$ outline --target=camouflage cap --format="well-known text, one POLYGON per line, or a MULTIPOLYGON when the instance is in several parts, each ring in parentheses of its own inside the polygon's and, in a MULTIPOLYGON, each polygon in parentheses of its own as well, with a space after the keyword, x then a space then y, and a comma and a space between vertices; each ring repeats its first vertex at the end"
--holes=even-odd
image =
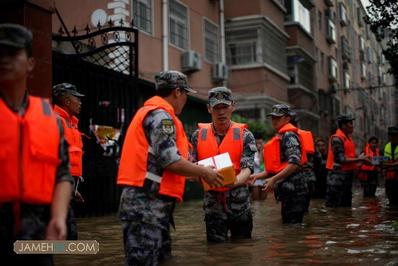
POLYGON ((388 128, 388 134, 398 134, 398 126, 391 126, 389 127, 388 128))
POLYGON ((178 71, 170 70, 168 71, 161 72, 156 75, 155 76, 156 86, 156 90, 180 88, 192 93, 196 93, 198 92, 194 90, 188 85, 188 81, 186 75, 178 71))
POLYGON ((10 46, 12 47, 24 49, 30 49, 32 45, 32 32, 23 26, 17 24, 13 24, 8 23, 4 24, 0 24, 0 45, 10 46))
POLYGON ((208 95, 208 101, 210 106, 213 107, 217 105, 218 104, 223 104, 232 105, 233 101, 233 98, 231 90, 225 87, 216 87, 209 90, 208 95))
POLYGON ((271 113, 267 114, 268 117, 272 116, 276 116, 280 117, 285 115, 292 116, 292 114, 296 114, 296 113, 291 111, 290 106, 285 104, 277 104, 273 106, 272 105, 271 113))
POLYGON ((336 121, 339 122, 349 122, 355 120, 354 116, 351 114, 340 114, 342 115, 338 115, 336 118, 336 121))
POLYGON ((61 83, 54 86, 53 87, 53 96, 55 97, 59 97, 63 95, 72 95, 78 97, 82 97, 86 96, 78 92, 76 86, 72 84, 68 83, 61 83))

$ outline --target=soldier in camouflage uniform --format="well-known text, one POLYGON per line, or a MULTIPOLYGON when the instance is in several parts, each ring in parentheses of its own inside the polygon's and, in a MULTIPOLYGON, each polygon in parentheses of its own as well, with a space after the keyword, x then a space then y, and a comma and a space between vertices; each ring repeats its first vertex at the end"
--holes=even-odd
POLYGON ((327 176, 327 182, 326 199, 325 203, 327 207, 350 207, 352 203, 352 183, 354 171, 358 162, 363 162, 371 165, 371 161, 364 155, 356 156, 355 149, 355 145, 351 137, 353 130, 353 116, 348 114, 338 115, 336 119, 338 126, 336 133, 330 137, 327 165, 329 172, 327 176))
MULTIPOLYGON (((8 123, 18 123, 17 127, 24 129, 39 126, 48 127, 45 135, 28 136, 29 134, 22 134, 22 140, 18 134, 9 137, 3 131, 3 137, 0 141, 1 146, 7 153, 0 165, 0 185, 1 189, 0 196, 0 260, 2 264, 13 265, 53 265, 52 255, 16 255, 13 250, 13 245, 16 240, 60 240, 65 239, 66 231, 66 217, 73 181, 69 171, 68 147, 65 140, 61 121, 57 119, 48 101, 27 95, 26 83, 29 73, 33 69, 32 48, 32 33, 27 29, 19 25, 11 24, 0 24, 0 96, 1 116, 0 123, 4 130, 8 123), (52 196, 51 204, 41 204, 33 203, 25 193, 20 193, 18 199, 8 199, 2 194, 13 186, 13 179, 19 179, 28 189, 37 184, 33 184, 32 175, 37 178, 37 173, 32 173, 32 168, 26 168, 26 161, 31 160, 29 151, 34 149, 32 142, 49 143, 55 138, 59 138, 59 143, 55 143, 55 151, 57 146, 59 163, 54 165, 45 158, 35 158, 36 168, 38 163, 43 168, 47 167, 56 168, 52 176, 52 172, 46 172, 44 168, 42 174, 55 180, 53 193, 44 190, 36 191, 34 197, 38 198, 44 202, 43 195, 52 196), (26 159, 17 161, 18 166, 13 169, 6 168, 17 163, 13 160, 17 157, 14 150, 7 150, 11 143, 16 144, 15 149, 21 148, 19 156, 26 159), (32 113, 41 113, 45 117, 50 117, 43 125, 35 122, 43 119, 40 115, 35 116, 36 121, 31 120, 32 113), (19 117, 11 122, 4 117, 19 117), (53 121, 57 121, 54 132, 53 121), (37 100, 42 102, 36 105, 37 100), (14 177, 19 173, 18 177, 14 177)), ((51 184, 49 180, 43 178, 42 187, 51 184)), ((56 154, 47 154, 48 157, 57 156, 56 154)), ((19 191, 23 190, 18 186, 19 191)))
MULTIPOLYGON (((212 133, 207 132, 207 141, 215 141, 218 151, 222 150, 221 146, 229 145, 224 152, 229 152, 232 159, 231 154, 237 152, 232 149, 242 149, 239 162, 235 162, 235 171, 240 168, 236 183, 230 188, 222 188, 215 190, 210 190, 205 193, 203 206, 205 214, 205 218, 207 238, 208 242, 224 242, 228 240, 228 230, 231 234, 231 239, 251 238, 252 226, 253 228, 249 188, 245 183, 253 171, 254 165, 254 155, 257 150, 255 140, 253 135, 247 128, 243 128, 241 144, 244 147, 233 146, 226 142, 229 135, 234 128, 234 122, 230 120, 234 107, 234 103, 231 92, 228 88, 222 87, 217 87, 210 90, 208 94, 208 110, 212 117, 211 129, 212 133)), ((197 161, 205 159, 198 153, 199 133, 201 129, 197 129, 191 137, 191 142, 193 146, 193 151, 192 155, 193 159, 197 161)), ((211 156, 217 155, 217 152, 211 156)))
POLYGON ((302 223, 304 215, 308 208, 309 191, 306 178, 302 171, 301 167, 303 163, 302 149, 300 139, 298 135, 298 129, 290 123, 292 112, 289 106, 284 104, 277 104, 272 107, 272 111, 269 115, 272 119, 272 125, 274 129, 278 131, 274 138, 265 144, 264 149, 264 158, 266 171, 254 177, 257 178, 266 178, 266 183, 263 189, 268 192, 274 189, 275 198, 281 202, 282 223, 302 223), (278 149, 281 154, 277 154, 278 149), (274 157, 279 155, 279 159, 274 157))
POLYGON ((177 71, 167 71, 161 73, 156 77, 157 95, 146 101, 143 107, 138 110, 129 127, 124 144, 119 170, 118 185, 124 185, 120 201, 119 216, 122 222, 126 265, 156 265, 161 261, 171 256, 170 224, 172 224, 172 214, 176 200, 181 200, 185 181, 183 176, 202 176, 211 184, 221 183, 221 178, 213 169, 196 165, 187 160, 180 143, 186 141, 186 153, 188 153, 188 142, 183 131, 182 124, 174 114, 180 114, 186 101, 188 92, 196 92, 189 87, 185 75, 177 71), (141 178, 139 173, 144 167, 146 172, 141 178), (137 165, 136 160, 142 158, 140 163, 145 165, 137 165), (180 194, 172 192, 178 187, 180 194), (162 190, 167 184, 169 191, 162 190), (145 149, 138 149, 139 145, 145 149), (151 111, 146 111, 149 107, 151 111))
MULTIPOLYGON (((307 211, 310 203, 310 199, 313 194, 315 190, 316 177, 314 171, 314 153, 307 152, 306 154, 307 158, 307 163, 305 163, 302 167, 303 174, 307 182, 308 187, 309 191, 308 204, 307 211)), ((297 113, 292 111, 291 115, 292 119, 290 123, 296 127, 298 127, 298 123, 299 119, 297 113)))

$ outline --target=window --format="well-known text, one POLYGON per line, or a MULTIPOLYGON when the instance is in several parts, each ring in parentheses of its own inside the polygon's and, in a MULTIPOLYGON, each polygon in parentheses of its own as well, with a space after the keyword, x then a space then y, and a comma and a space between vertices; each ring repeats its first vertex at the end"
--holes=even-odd
POLYGON ((240 65, 256 63, 258 62, 257 57, 257 29, 245 30, 240 30, 232 31, 228 32, 226 37, 227 45, 227 61, 229 65, 240 65))
POLYGON ((218 26, 217 26, 206 19, 204 19, 204 29, 205 49, 205 59, 212 63, 216 63, 219 59, 219 52, 218 41, 219 43, 218 36, 218 26))
POLYGON ((345 26, 346 25, 348 24, 347 14, 346 9, 343 3, 339 3, 339 9, 340 21, 341 25, 345 26))
POLYGON ((175 0, 169 0, 169 20, 170 42, 174 45, 178 47, 183 49, 187 49, 188 45, 188 31, 187 24, 188 26, 187 12, 187 8, 175 0))
POLYGON ((372 63, 373 56, 372 52, 372 48, 371 47, 367 47, 367 55, 368 63, 372 63))
POLYGON ((378 66, 378 82, 379 84, 382 83, 382 78, 383 74, 382 67, 380 66, 378 66))
POLYGON ((344 89, 349 89, 350 87, 350 76, 348 71, 345 71, 344 74, 344 84, 343 82, 344 86, 344 89))
POLYGON ((310 13, 310 11, 303 6, 300 1, 294 0, 292 0, 293 14, 293 20, 300 23, 306 31, 307 30, 310 34, 311 32, 310 13))
POLYGON ((139 29, 150 34, 152 34, 152 0, 133 0, 132 3, 132 12, 135 26, 139 29))
POLYGON ((365 63, 361 63, 361 78, 364 79, 366 78, 366 64, 365 63))
POLYGON ((333 80, 337 80, 337 78, 338 68, 337 63, 334 58, 330 57, 329 58, 329 79, 333 80))
POLYGON ((357 9, 357 20, 358 26, 361 26, 359 27, 363 26, 362 12, 361 11, 359 7, 357 9))
POLYGON ((336 41, 336 36, 335 25, 333 21, 329 18, 328 21, 327 39, 329 43, 335 43, 336 41))
POLYGON ((272 30, 270 26, 262 27, 259 33, 261 37, 260 40, 260 47, 258 53, 260 57, 261 62, 264 62, 285 74, 287 74, 287 65, 286 44, 286 40, 279 34, 272 30))
POLYGON ((364 51, 365 49, 365 43, 364 39, 360 34, 359 38, 359 42, 360 50, 364 51))

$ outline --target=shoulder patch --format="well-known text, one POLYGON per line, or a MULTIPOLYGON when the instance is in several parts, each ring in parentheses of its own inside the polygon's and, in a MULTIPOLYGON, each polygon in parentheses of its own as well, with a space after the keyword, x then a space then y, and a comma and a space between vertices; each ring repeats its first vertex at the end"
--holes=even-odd
POLYGON ((173 134, 174 132, 174 124, 172 120, 170 119, 164 119, 161 121, 162 127, 162 131, 167 134, 173 134))

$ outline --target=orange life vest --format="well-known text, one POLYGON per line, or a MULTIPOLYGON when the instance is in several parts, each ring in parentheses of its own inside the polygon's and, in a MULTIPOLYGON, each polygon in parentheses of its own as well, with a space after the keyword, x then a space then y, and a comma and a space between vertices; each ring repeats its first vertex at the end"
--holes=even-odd
MULTIPOLYGON (((148 113, 156 109, 162 109, 170 114, 174 123, 176 130, 176 145, 183 159, 188 159, 188 141, 184 131, 183 125, 174 113, 174 109, 167 101, 160 97, 154 96, 146 101, 143 107, 138 110, 133 119, 128 129, 124 143, 121 157, 117 182, 118 185, 124 185, 142 187, 146 178, 152 178, 154 174, 147 172, 147 166, 148 152, 150 148, 143 127, 143 123, 148 113)), ((161 178, 159 194, 176 198, 178 201, 182 201, 185 185, 185 177, 174 173, 165 169, 161 178)))
POLYGON ((69 145, 69 153, 70 169, 71 175, 77 177, 82 176, 82 167, 83 145, 82 140, 81 133, 78 128, 78 120, 75 116, 71 116, 63 109, 55 104, 54 111, 58 114, 61 119, 63 126, 64 130, 65 138, 69 145))
POLYGON ((28 96, 28 105, 24 115, 21 116, 17 113, 12 112, 2 99, 0 99, 0 123, 1 127, 0 142, 0 203, 9 202, 19 202, 33 204, 50 204, 52 201, 56 177, 56 171, 60 162, 59 157, 60 134, 55 114, 52 109, 50 103, 46 100, 38 97, 28 96))
MULTIPOLYGON (((380 156, 379 148, 376 148, 376 150, 374 153, 372 149, 371 149, 369 144, 367 144, 364 150, 364 154, 367 156, 370 156, 372 158, 376 156, 380 156)), ((364 171, 374 171, 376 167, 371 165, 367 165, 363 164, 361 167, 361 170, 364 171)))
MULTIPOLYGON (((246 124, 242 124, 231 121, 231 125, 219 146, 217 142, 212 127, 212 123, 198 123, 199 130, 198 137, 197 149, 198 157, 198 161, 220 154, 228 152, 234 167, 235 173, 238 174, 240 173, 240 161, 242 156, 243 150, 243 130, 248 127, 246 124)), ((226 187, 219 187, 212 189, 218 191, 226 191, 229 189, 226 187)))
MULTIPOLYGON (((357 176, 359 180, 365 181, 368 179, 368 175, 367 172, 371 171, 375 171, 376 167, 371 165, 367 165, 363 164, 361 166, 357 176)), ((380 155, 379 150, 380 149, 376 148, 376 152, 372 152, 374 151, 371 149, 369 144, 368 143, 365 147, 364 152, 365 155, 371 157, 378 156, 380 155)))
POLYGON ((291 124, 287 122, 287 124, 283 126, 273 138, 264 145, 264 164, 266 172, 272 174, 276 174, 283 170, 288 164, 288 162, 281 162, 281 141, 284 133, 291 131, 295 132, 298 136, 300 141, 301 153, 301 165, 307 164, 307 159, 303 137, 299 130, 291 124))
POLYGON ((298 129, 298 133, 302 138, 304 149, 306 154, 314 154, 315 150, 313 136, 311 131, 304 130, 300 129, 298 129))
MULTIPOLYGON (((326 168, 330 170, 333 170, 334 162, 334 156, 332 148, 331 141, 333 137, 337 137, 341 139, 343 143, 344 147, 345 157, 348 158, 354 158, 356 157, 355 144, 351 138, 347 137, 344 133, 344 132, 339 129, 337 129, 336 133, 330 137, 327 161, 326 168)), ((345 163, 341 165, 341 170, 345 172, 351 171, 355 169, 356 167, 356 163, 345 163)))

